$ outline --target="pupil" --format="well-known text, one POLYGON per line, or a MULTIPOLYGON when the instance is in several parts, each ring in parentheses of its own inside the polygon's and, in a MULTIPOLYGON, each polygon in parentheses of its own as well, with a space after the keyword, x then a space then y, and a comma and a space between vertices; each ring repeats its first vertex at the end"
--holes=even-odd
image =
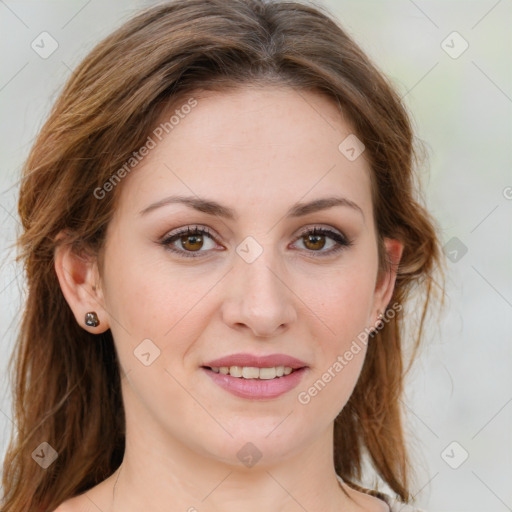
POLYGON ((307 238, 307 242, 312 244, 316 246, 315 248, 319 249, 323 248, 325 244, 325 240, 323 240, 323 235, 309 235, 307 238), (317 243, 321 245, 318 247, 317 243))
POLYGON ((182 243, 185 248, 192 249, 196 249, 199 247, 187 247, 187 245, 192 245, 199 244, 203 241, 201 236, 193 235, 188 235, 182 238, 182 243), (193 240, 190 242, 183 242, 183 238, 188 241, 193 240))

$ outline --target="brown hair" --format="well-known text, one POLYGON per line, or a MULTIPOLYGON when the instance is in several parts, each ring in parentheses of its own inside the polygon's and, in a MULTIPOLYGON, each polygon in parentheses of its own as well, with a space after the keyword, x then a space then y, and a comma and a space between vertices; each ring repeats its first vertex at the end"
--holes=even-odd
MULTIPOLYGON (((397 92, 324 8, 296 2, 266 2, 262 0, 179 0, 144 10, 100 43, 74 71, 46 121, 25 163, 18 207, 24 230, 17 241, 29 288, 15 356, 11 363, 17 436, 13 434, 3 466, 4 512, 51 510, 70 497, 83 493, 113 473, 121 463, 124 450, 124 418, 118 365, 111 332, 93 336, 78 325, 62 293, 53 267, 57 235, 64 229, 69 235, 65 243, 100 254, 121 186, 98 201, 94 193, 142 146, 164 110, 179 98, 198 90, 219 90, 256 84, 274 84, 323 93, 340 105, 365 147, 372 169, 372 191, 381 267, 387 266, 382 247, 382 237, 398 238, 405 243, 392 302, 404 304, 414 287, 422 293, 422 313, 411 343, 416 354, 435 281, 432 274, 442 260, 435 224, 421 203, 413 171, 418 160, 410 120, 397 92), (48 442, 59 454, 55 462, 44 471, 30 457, 41 442, 48 442)), ((335 422, 334 466, 340 477, 360 490, 365 449, 375 471, 404 502, 410 499, 410 466, 402 423, 400 399, 404 380, 403 311, 397 311, 370 342, 362 372, 352 395, 335 422)))

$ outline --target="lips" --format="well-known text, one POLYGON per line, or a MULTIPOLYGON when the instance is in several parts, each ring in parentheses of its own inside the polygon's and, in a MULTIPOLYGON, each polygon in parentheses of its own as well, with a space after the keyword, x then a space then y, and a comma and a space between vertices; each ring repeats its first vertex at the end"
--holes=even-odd
POLYGON ((291 356, 284 354, 258 355, 239 353, 210 361, 201 367, 201 371, 205 373, 214 383, 236 397, 252 400, 264 400, 275 399, 289 392, 298 385, 304 376, 309 370, 305 362, 291 356))

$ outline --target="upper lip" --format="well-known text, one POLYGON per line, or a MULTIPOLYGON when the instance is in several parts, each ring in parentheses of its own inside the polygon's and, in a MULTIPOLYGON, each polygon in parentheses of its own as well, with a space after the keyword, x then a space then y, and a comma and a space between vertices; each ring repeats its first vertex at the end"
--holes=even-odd
POLYGON ((255 355, 244 353, 238 353, 216 359, 204 364, 204 366, 215 368, 236 366, 247 367, 255 367, 262 368, 283 366, 298 369, 307 366, 306 363, 294 357, 284 354, 255 355))

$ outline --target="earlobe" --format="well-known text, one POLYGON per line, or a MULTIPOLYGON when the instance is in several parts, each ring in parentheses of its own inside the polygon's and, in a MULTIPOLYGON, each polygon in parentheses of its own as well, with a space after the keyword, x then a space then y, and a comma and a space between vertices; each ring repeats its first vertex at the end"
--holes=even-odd
POLYGON ((101 289, 96 259, 93 255, 84 250, 77 252, 73 245, 65 241, 66 236, 62 234, 57 237, 58 241, 54 252, 54 266, 62 292, 75 317, 78 324, 87 331, 97 335, 109 329, 108 319, 104 306, 104 301, 101 289))

